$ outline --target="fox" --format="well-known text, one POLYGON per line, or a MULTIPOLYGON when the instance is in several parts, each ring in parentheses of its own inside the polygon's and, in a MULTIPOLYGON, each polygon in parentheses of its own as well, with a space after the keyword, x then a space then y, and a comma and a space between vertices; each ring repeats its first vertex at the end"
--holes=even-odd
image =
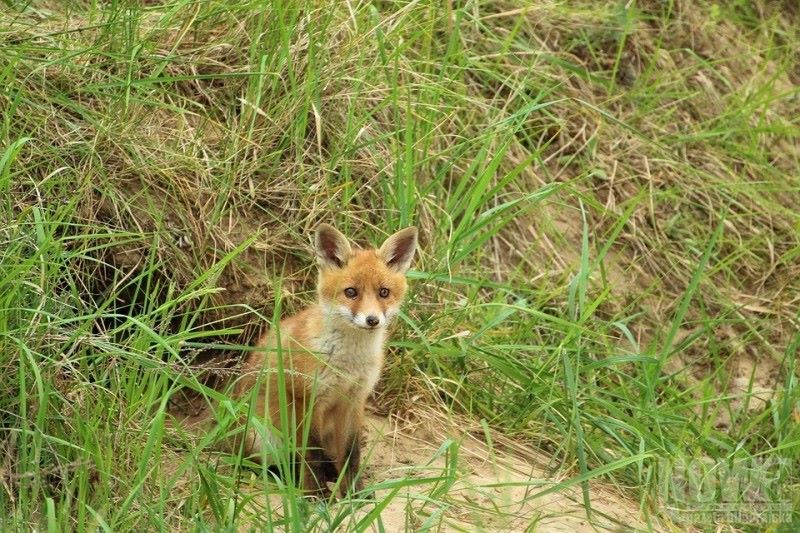
POLYGON ((387 238, 379 248, 352 247, 346 237, 332 226, 322 223, 315 230, 314 249, 318 265, 317 302, 294 315, 281 320, 278 327, 263 334, 243 363, 241 375, 235 386, 236 397, 252 394, 252 414, 270 419, 267 427, 281 428, 278 433, 251 428, 243 437, 242 452, 257 461, 282 445, 280 435, 286 436, 293 432, 296 444, 305 443, 295 459, 301 489, 319 496, 329 495, 328 483, 339 481, 339 495, 363 489, 363 483, 358 476, 361 465, 361 438, 366 401, 376 385, 383 367, 388 327, 399 312, 408 288, 406 274, 412 263, 417 246, 418 230, 412 226, 398 231, 387 238), (283 373, 285 401, 290 427, 282 427, 278 375, 280 369, 283 373))

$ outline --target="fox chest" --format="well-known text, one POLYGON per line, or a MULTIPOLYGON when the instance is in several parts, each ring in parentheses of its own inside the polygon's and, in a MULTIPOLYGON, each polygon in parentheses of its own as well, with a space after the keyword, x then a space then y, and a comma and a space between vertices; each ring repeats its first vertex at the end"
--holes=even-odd
POLYGON ((373 390, 379 378, 383 362, 383 335, 379 332, 372 332, 366 335, 360 332, 354 334, 342 333, 332 333, 319 339, 316 347, 321 359, 321 366, 317 379, 318 394, 323 396, 332 395, 342 395, 353 400, 361 401, 373 390))

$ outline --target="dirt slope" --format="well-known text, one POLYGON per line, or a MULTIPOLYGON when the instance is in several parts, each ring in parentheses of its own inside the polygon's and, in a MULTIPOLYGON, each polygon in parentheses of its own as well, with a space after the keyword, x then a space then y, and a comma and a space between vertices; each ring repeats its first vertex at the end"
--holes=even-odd
MULTIPOLYGON (((380 531, 379 524, 388 532, 411 531, 429 527, 436 531, 611 531, 649 530, 638 504, 607 484, 590 482, 590 495, 593 512, 590 520, 584 510, 580 487, 566 487, 541 496, 536 495, 575 475, 575 472, 553 472, 546 466, 559 463, 531 447, 495 433, 488 440, 480 425, 463 418, 456 420, 434 411, 416 413, 413 420, 393 416, 368 415, 365 451, 366 485, 376 486, 375 503, 380 504, 388 497, 392 499, 380 513, 380 519, 371 522, 369 530, 380 531), (402 486, 395 495, 391 494, 397 486, 402 486), (451 486, 446 479, 455 479, 451 486)), ((241 530, 248 531, 269 511, 276 521, 282 514, 281 496, 265 494, 251 499, 241 518, 241 530)), ((176 413, 196 434, 209 427, 210 419, 206 410, 187 416, 176 413)), ((368 503, 350 514, 337 530, 356 530, 358 522, 374 509, 374 503, 368 503)), ((341 501, 330 504, 329 513, 335 516, 353 502, 341 501)), ((242 489, 251 493, 261 490, 261 483, 255 478, 242 489)), ((324 520, 316 529, 325 531, 329 524, 324 520)), ((651 524, 650 530, 665 530, 651 524)))

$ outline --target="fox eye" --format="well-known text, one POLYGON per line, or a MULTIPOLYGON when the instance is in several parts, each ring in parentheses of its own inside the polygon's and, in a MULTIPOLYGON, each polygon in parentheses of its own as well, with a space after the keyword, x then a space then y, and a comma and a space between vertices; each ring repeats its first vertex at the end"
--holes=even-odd
POLYGON ((352 287, 347 287, 344 291, 345 296, 349 298, 353 299, 357 297, 358 293, 356 289, 352 287))
POLYGON ((388 297, 390 292, 388 288, 382 287, 384 288, 380 288, 379 292, 379 296, 382 298, 386 298, 388 297))

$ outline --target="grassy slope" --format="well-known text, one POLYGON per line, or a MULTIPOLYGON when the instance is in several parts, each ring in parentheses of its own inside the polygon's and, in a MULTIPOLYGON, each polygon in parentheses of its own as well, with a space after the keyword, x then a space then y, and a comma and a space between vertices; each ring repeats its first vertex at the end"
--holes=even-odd
MULTIPOLYGON (((0 13, 0 288, 0 391, 3 525, 144 527, 234 523, 240 506, 235 475, 195 449, 181 465, 187 472, 165 484, 161 464, 181 447, 164 432, 165 401, 177 383, 201 389, 183 363, 215 342, 246 342, 252 329, 237 329, 257 315, 271 316, 278 294, 289 311, 312 298, 313 274, 304 244, 316 221, 331 221, 361 240, 373 242, 409 222, 421 226, 423 247, 404 323, 397 332, 379 403, 400 410, 411 393, 487 420, 491 426, 553 452, 576 475, 603 467, 603 476, 652 509, 658 457, 668 455, 800 457, 797 325, 800 181, 797 8, 770 3, 608 2, 513 2, 340 4, 178 1, 144 6, 37 4, 0 13), (745 356, 772 370, 773 399, 752 409, 752 377, 733 390, 731 366, 745 356)), ((294 507, 294 526, 312 518, 294 507)), ((796 471, 784 484, 797 487, 796 471)))

